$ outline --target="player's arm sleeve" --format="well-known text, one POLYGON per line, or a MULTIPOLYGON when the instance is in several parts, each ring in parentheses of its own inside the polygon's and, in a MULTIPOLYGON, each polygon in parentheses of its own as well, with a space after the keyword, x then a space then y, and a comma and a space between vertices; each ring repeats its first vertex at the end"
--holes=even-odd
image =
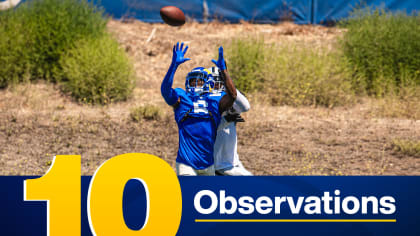
POLYGON ((249 111, 250 109, 250 104, 246 97, 238 90, 237 91, 237 96, 235 101, 233 105, 233 109, 234 108, 236 112, 240 113, 249 111))
POLYGON ((163 97, 167 104, 171 106, 176 104, 178 100, 178 96, 176 92, 172 87, 174 75, 178 66, 173 63, 172 63, 168 70, 168 71, 163 80, 161 86, 161 93, 163 97))

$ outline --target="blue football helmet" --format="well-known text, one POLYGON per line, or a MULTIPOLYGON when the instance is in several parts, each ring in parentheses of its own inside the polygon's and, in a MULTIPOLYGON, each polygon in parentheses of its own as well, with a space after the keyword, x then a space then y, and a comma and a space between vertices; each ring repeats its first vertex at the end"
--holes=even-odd
POLYGON ((187 92, 192 94, 195 95, 200 95, 204 93, 210 93, 214 87, 214 82, 213 77, 211 72, 203 67, 197 67, 187 74, 185 86, 187 92))

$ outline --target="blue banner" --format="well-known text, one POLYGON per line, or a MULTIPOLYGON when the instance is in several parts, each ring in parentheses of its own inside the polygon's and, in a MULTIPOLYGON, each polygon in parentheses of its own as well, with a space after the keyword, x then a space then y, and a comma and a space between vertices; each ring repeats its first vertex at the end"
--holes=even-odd
POLYGON ((287 20, 302 24, 306 24, 310 23, 312 0, 288 0, 284 1, 270 0, 261 1, 255 0, 229 1, 216 0, 212 1, 196 0, 177 0, 173 1, 161 0, 156 1, 134 0, 122 0, 118 1, 106 0, 101 0, 100 3, 105 9, 107 13, 116 18, 131 17, 147 22, 154 23, 163 23, 159 12, 160 8, 170 5, 176 6, 180 8, 190 20, 198 21, 199 22, 217 20, 237 23, 242 20, 260 23, 272 23, 287 20))
POLYGON ((362 7, 368 7, 375 8, 380 7, 395 12, 400 11, 404 12, 408 14, 412 14, 420 10, 420 1, 414 0, 385 0, 366 0, 362 1, 358 0, 336 0, 332 1, 328 0, 313 0, 314 7, 312 23, 317 24, 328 24, 339 20, 345 18, 349 17, 354 8, 362 7))
POLYGON ((209 1, 203 0, 177 0, 173 1, 161 0, 156 1, 134 0, 122 0, 118 1, 106 0, 101 0, 101 5, 105 8, 107 13, 117 18, 126 17, 133 17, 150 23, 163 22, 158 14, 161 7, 169 5, 173 5, 182 9, 189 18, 199 22, 215 20, 226 21, 233 23, 237 23, 243 20, 258 23, 274 23, 284 21, 292 21, 299 24, 327 24, 348 17, 354 8, 362 6, 377 7, 383 7, 388 10, 394 11, 403 11, 409 14, 417 14, 420 9, 420 2, 415 0, 367 0, 363 1, 357 0, 288 0, 281 1, 275 0, 263 0, 265 1, 253 0, 230 1, 216 0, 209 1))
POLYGON ((202 0, 159 0, 155 1, 137 0, 121 0, 117 1, 113 0, 102 0, 96 1, 94 2, 99 2, 100 5, 104 7, 106 13, 113 17, 118 18, 135 18, 145 22, 156 23, 164 23, 160 16, 160 9, 165 6, 176 6, 183 10, 187 17, 188 17, 192 20, 196 20, 202 23, 203 17, 203 4, 202 0))
POLYGON ((275 23, 283 21, 292 21, 299 24, 329 24, 348 17, 354 8, 362 6, 377 7, 382 7, 393 12, 400 11, 410 14, 418 14, 420 7, 420 1, 416 0, 366 0, 362 1, 358 0, 285 0, 281 1, 275 0, 236 0, 232 1, 214 0, 157 0, 153 1, 139 0, 93 0, 104 8, 107 15, 117 18, 135 18, 145 22, 154 23, 164 23, 160 16, 160 8, 171 5, 176 6, 183 10, 187 18, 194 21, 201 22, 216 20, 224 22, 238 23, 243 20, 258 23, 275 23))
MULTIPOLYGON (((419 219, 420 203, 418 199, 420 192, 420 177, 353 177, 336 177, 262 176, 260 177, 179 177, 182 193, 182 217, 177 235, 309 235, 420 235, 419 219)), ((24 180, 35 177, 22 176, 0 177, 0 235, 47 235, 47 211, 46 202, 32 202, 24 201, 24 180)), ((131 230, 138 230, 146 218, 146 203, 145 190, 138 181, 129 181, 125 188, 122 203, 125 223, 131 230)), ((87 210, 87 194, 91 177, 82 177, 81 193, 82 235, 92 235, 89 225, 87 210)))
POLYGON ((260 23, 273 23, 281 21, 293 21, 300 24, 309 24, 310 23, 312 0, 295 0, 279 1, 275 0, 267 1, 252 0, 232 1, 215 0, 213 1, 208 1, 209 14, 210 18, 230 21, 231 22, 239 22, 240 20, 249 21, 260 23))

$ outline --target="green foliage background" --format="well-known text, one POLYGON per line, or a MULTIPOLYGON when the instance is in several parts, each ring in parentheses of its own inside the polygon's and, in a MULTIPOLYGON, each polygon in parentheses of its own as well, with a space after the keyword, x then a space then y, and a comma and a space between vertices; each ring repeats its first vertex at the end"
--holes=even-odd
POLYGON ((32 0, 21 4, 15 9, 0 12, 0 62, 0 87, 5 87, 12 84, 27 80, 34 80, 43 79, 54 82, 60 82, 64 80, 63 88, 80 101, 87 101, 93 103, 125 99, 132 92, 132 69, 129 61, 121 50, 117 49, 117 43, 106 30, 107 19, 104 15, 103 10, 92 3, 85 0, 32 0), (94 42, 103 42, 110 47, 110 52, 104 52, 103 47, 94 42), (81 61, 73 63, 74 69, 69 69, 70 57, 81 61), (86 55, 98 55, 94 61, 89 61, 86 55), (79 73, 73 73, 75 68, 83 70, 79 73), (90 85, 90 92, 86 92, 86 85, 90 85), (122 67, 110 66, 110 61, 117 65, 122 67), (70 87, 70 81, 79 81, 70 87), (88 66, 93 66, 87 74, 88 66), (100 79, 102 75, 107 75, 100 79))
POLYGON ((295 42, 281 45, 267 43, 263 38, 254 37, 234 39, 228 46, 227 51, 229 69, 239 90, 248 93, 258 92, 270 95, 272 104, 303 105, 318 105, 331 107, 355 102, 355 95, 369 95, 404 99, 408 98, 412 101, 417 101, 420 96, 418 93, 420 84, 420 16, 416 14, 408 15, 402 12, 392 13, 379 8, 377 9, 364 8, 355 10, 349 18, 342 21, 339 26, 344 28, 344 33, 332 50, 326 47, 316 48, 295 42))

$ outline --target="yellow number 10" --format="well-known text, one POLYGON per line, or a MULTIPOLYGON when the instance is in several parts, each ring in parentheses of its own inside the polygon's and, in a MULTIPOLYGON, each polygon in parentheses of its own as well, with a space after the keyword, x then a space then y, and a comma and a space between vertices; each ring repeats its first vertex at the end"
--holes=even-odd
MULTIPOLYGON (((181 191, 177 176, 169 165, 161 159, 155 156, 147 154, 125 154, 111 158, 98 168, 91 180, 88 195, 88 208, 89 224, 93 235, 103 236, 108 235, 118 235, 122 236, 129 235, 175 235, 178 229, 181 218, 182 206, 182 200, 181 191), (131 179, 136 179, 142 182, 146 191, 147 199, 147 216, 142 228, 138 230, 132 230, 127 227, 124 220, 122 206, 124 186, 131 179)), ((73 236, 81 234, 81 157, 73 155, 56 156, 48 172, 40 178, 24 180, 24 201, 47 201, 47 229, 48 235, 55 236, 73 236)))

